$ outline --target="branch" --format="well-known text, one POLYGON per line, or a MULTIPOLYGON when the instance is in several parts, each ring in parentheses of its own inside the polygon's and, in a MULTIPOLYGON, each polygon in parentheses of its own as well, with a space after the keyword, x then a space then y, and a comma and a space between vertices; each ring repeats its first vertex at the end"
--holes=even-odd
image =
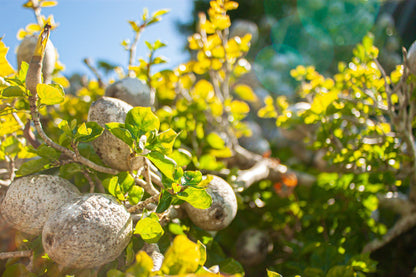
POLYGON ((51 25, 46 24, 43 31, 39 37, 35 51, 30 63, 26 80, 26 86, 30 93, 29 99, 31 115, 37 132, 47 145, 61 152, 75 161, 85 165, 97 171, 114 175, 115 175, 119 172, 111 168, 104 167, 96 164, 80 155, 76 155, 76 153, 56 143, 49 138, 44 131, 41 124, 37 104, 38 97, 37 92, 37 85, 41 83, 41 77, 42 63, 44 56, 46 44, 48 40, 51 25))
POLYGON ((4 252, 1 252, 0 255, 0 259, 17 258, 24 257, 28 257, 32 256, 33 252, 32 250, 25 250, 23 251, 4 252))
POLYGON ((91 62, 90 58, 85 58, 83 61, 86 65, 91 71, 95 76, 96 77, 100 88, 104 88, 104 86, 105 86, 101 76, 98 71, 91 63, 91 62))
POLYGON ((155 195, 152 195, 154 196, 150 197, 143 201, 129 208, 128 207, 128 212, 131 213, 135 213, 143 209, 148 205, 151 203, 155 203, 159 201, 159 194, 155 195))

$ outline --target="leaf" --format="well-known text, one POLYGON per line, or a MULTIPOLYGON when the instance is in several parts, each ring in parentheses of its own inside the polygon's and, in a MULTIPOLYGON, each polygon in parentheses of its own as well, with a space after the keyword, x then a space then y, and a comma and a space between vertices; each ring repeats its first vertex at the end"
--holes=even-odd
POLYGON ((9 48, 5 46, 5 44, 0 40, 0 77, 5 77, 14 73, 14 70, 9 63, 6 58, 7 53, 9 48))
POLYGON ((8 265, 2 274, 2 277, 35 277, 36 275, 28 270, 23 263, 17 263, 9 265, 8 265))
POLYGON ((168 130, 158 134, 155 142, 147 147, 150 151, 151 150, 157 151, 163 154, 170 154, 172 151, 173 145, 178 134, 174 131, 172 129, 168 129, 168 130))
POLYGON ((199 171, 185 171, 181 179, 181 184, 184 186, 197 186, 203 179, 202 173, 199 171))
POLYGON ((111 269, 108 271, 107 272, 106 276, 109 277, 127 277, 125 276, 127 275, 122 272, 116 269, 111 269))
POLYGON ((138 222, 135 228, 134 233, 135 234, 139 234, 142 238, 145 241, 149 243, 157 243, 164 233, 164 231, 159 222, 157 215, 153 213, 149 217, 143 218, 138 222))
POLYGON ((172 154, 171 152, 168 156, 176 162, 178 167, 183 167, 188 165, 192 160, 192 154, 188 151, 182 148, 179 149, 175 150, 173 150, 172 154))
POLYGON ((117 175, 119 184, 123 193, 128 193, 135 183, 134 179, 129 172, 122 172, 117 175))
POLYGON ((62 120, 58 125, 58 128, 62 130, 65 134, 66 135, 71 138, 73 137, 73 131, 66 120, 62 120))
POLYGON ((38 95, 40 98, 40 103, 42 104, 49 105, 53 105, 58 104, 63 102, 65 94, 62 86, 57 84, 53 84, 49 85, 45 84, 38 84, 37 87, 37 91, 38 95))
POLYGON ((203 243, 198 240, 197 242, 200 252, 200 258, 199 265, 202 266, 205 264, 207 258, 206 247, 203 243))
POLYGON ((40 7, 52 7, 57 5, 57 1, 44 1, 40 2, 40 7))
POLYGON ((222 149, 225 147, 225 143, 223 139, 216 133, 212 132, 214 133, 210 133, 206 138, 207 141, 210 146, 215 149, 222 149))
POLYGON ((282 275, 280 275, 280 274, 273 271, 271 271, 267 269, 266 268, 267 272, 267 277, 282 277, 282 275))
POLYGON ((227 259, 223 261, 219 264, 221 272, 229 274, 244 274, 244 269, 240 263, 235 260, 231 258, 227 258, 227 259))
POLYGON ((150 276, 151 273, 153 268, 153 261, 152 259, 145 251, 141 250, 136 255, 136 261, 134 265, 130 267, 126 270, 126 273, 130 273, 128 274, 130 277, 132 273, 133 276, 144 276, 142 277, 150 276))
POLYGON ((125 124, 116 122, 112 122, 110 123, 106 123, 105 125, 108 130, 115 136, 124 142, 132 148, 134 147, 134 140, 132 135, 129 130, 125 128, 125 124))
POLYGON ((118 180, 118 178, 117 176, 113 176, 113 177, 105 179, 103 182, 103 185, 108 191, 111 195, 120 200, 123 201, 125 200, 124 195, 121 190, 118 180))
POLYGON ((135 107, 129 111, 126 116, 125 124, 127 129, 131 132, 134 138, 139 138, 146 133, 154 130, 158 130, 160 126, 160 122, 157 116, 152 112, 150 107, 135 107))
POLYGON ((239 84, 234 87, 234 92, 243 100, 251 102, 256 102, 258 99, 256 95, 253 91, 251 87, 247 85, 241 84, 239 84))
POLYGON ((201 256, 200 247, 195 243, 190 240, 184 235, 179 235, 175 237, 172 243, 168 249, 165 253, 165 258, 162 264, 161 269, 162 273, 172 275, 177 274, 194 273, 199 266, 201 260, 201 256))
POLYGON ((41 171, 46 168, 47 164, 48 166, 50 162, 47 158, 42 158, 40 159, 30 160, 22 164, 16 173, 17 176, 24 176, 28 175, 41 171))
POLYGON ((89 142, 94 140, 100 136, 103 132, 104 128, 100 126, 97 122, 86 122, 88 123, 83 123, 77 131, 77 133, 75 137, 78 141, 83 142, 89 142))
POLYGON ((173 177, 175 170, 177 166, 175 162, 175 161, 159 152, 151 152, 145 156, 169 179, 174 180, 174 177, 173 177))
POLYGON ((140 28, 136 22, 132 21, 128 21, 128 22, 132 28, 136 33, 139 32, 140 32, 140 28))
POLYGON ((152 17, 158 17, 163 15, 171 11, 168 9, 160 9, 162 10, 158 10, 152 14, 152 17))
POLYGON ((212 199, 210 195, 207 193, 205 189, 200 189, 192 187, 188 187, 183 191, 178 193, 177 196, 178 198, 187 202, 197 209, 206 209, 210 207, 212 203, 212 199))
POLYGON ((41 157, 48 159, 51 161, 53 161, 58 160, 61 154, 62 153, 58 151, 51 147, 44 144, 42 144, 36 149, 36 153, 41 157))
POLYGON ((159 202, 156 211, 156 213, 162 213, 167 210, 170 206, 172 202, 173 199, 171 194, 165 190, 162 190, 160 196, 159 202))
POLYGON ((14 97, 25 96, 26 94, 24 90, 19 86, 9 86, 2 91, 1 95, 4 97, 14 97))
POLYGON ((127 198, 129 202, 131 205, 135 205, 140 202, 144 194, 144 190, 142 187, 138 186, 134 186, 129 190, 127 198))

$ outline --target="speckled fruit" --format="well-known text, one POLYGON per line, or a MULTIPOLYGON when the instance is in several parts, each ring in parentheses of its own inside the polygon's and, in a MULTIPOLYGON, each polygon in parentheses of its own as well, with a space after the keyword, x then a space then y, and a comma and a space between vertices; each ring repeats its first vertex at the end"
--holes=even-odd
POLYGON ((132 235, 132 220, 130 215, 123 205, 119 204, 112 196, 103 194, 93 193, 95 194, 86 194, 76 198, 57 209, 48 219, 45 224, 42 234, 42 243, 45 251, 51 259, 63 266, 73 268, 88 268, 97 267, 112 261, 117 258, 128 244, 132 235))
POLYGON ((246 266, 252 266, 257 265, 263 262, 266 258, 268 253, 272 250, 273 246, 267 233, 257 229, 249 229, 242 232, 239 236, 236 242, 236 257, 239 262, 246 266))
POLYGON ((409 69, 411 73, 416 75, 416 41, 414 42, 413 42, 408 51, 407 58, 409 66, 409 69))
MULTIPOLYGON (((18 69, 20 70, 21 62, 24 61, 30 63, 32 57, 38 40, 37 36, 33 35, 32 36, 28 36, 24 38, 18 47, 16 56, 17 56, 18 69)), ((42 66, 42 71, 44 79, 44 83, 50 83, 52 78, 52 74, 55 67, 57 56, 55 48, 50 40, 48 40, 45 51, 45 54, 42 66)))
POLYGON ((184 203, 183 205, 189 217, 195 225, 207 231, 217 231, 226 228, 232 221, 236 215, 237 211, 237 200, 234 192, 231 186, 221 178, 214 175, 212 180, 209 184, 206 191, 209 193, 212 198, 212 205, 207 209, 197 209, 188 203, 184 203))
POLYGON ((136 78, 127 77, 116 82, 107 87, 105 94, 107 96, 117 98, 122 100, 133 106, 138 106, 149 107, 153 106, 155 98, 150 89, 145 82, 136 78))
MULTIPOLYGON (((123 171, 129 171, 129 163, 130 147, 122 141, 113 135, 107 130, 105 130, 102 135, 92 142, 93 147, 97 153, 106 164, 111 167, 123 171)), ((117 122, 124 123, 127 113, 134 107, 121 100, 110 97, 103 97, 92 103, 88 113, 88 120, 97 122, 101 126, 105 128, 105 124, 111 122, 117 122)))
POLYGON ((5 220, 15 228, 28 234, 39 235, 42 231, 43 226, 49 215, 66 202, 80 195, 79 190, 71 183, 67 180, 57 176, 49 175, 32 175, 16 179, 12 182, 1 204, 1 214, 5 220))

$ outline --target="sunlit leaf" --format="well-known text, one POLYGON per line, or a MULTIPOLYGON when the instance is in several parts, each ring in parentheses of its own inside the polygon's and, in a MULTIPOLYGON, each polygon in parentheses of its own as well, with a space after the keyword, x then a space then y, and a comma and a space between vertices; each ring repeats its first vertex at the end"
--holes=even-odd
POLYGON ((144 134, 149 131, 158 130, 160 126, 160 122, 157 116, 152 112, 150 107, 135 107, 129 111, 126 116, 125 123, 126 127, 132 134, 136 138, 140 138, 144 134))
POLYGON ((173 175, 177 166, 175 162, 175 161, 159 152, 151 151, 147 156, 152 163, 167 177, 172 180, 174 180, 173 175))
POLYGON ((210 207, 212 203, 212 199, 210 195, 203 189, 200 189, 192 187, 188 187, 183 191, 178 193, 177 196, 178 198, 187 202, 193 206, 194 207, 200 209, 206 209, 210 207))
POLYGON ((165 258, 162 264, 161 271, 165 274, 174 275, 172 274, 177 274, 194 273, 197 269, 200 263, 201 259, 201 252, 199 246, 195 243, 191 241, 184 235, 177 235, 165 254, 165 258))
POLYGON ((37 88, 37 92, 40 99, 40 103, 47 105, 53 105, 61 103, 64 101, 65 94, 62 86, 57 84, 50 84, 52 85, 44 84, 38 84, 36 90, 37 88))
POLYGON ((142 238, 143 240, 149 243, 157 243, 162 235, 164 234, 164 231, 159 222, 158 218, 156 214, 152 214, 148 217, 142 218, 143 219, 139 220, 135 228, 134 232, 135 234, 139 234, 142 238))
POLYGON ((240 85, 236 85, 234 88, 235 93, 243 100, 251 102, 254 102, 258 100, 257 96, 256 95, 250 86, 242 84, 238 84, 240 85))
POLYGON ((5 77, 14 73, 14 70, 7 60, 6 57, 7 53, 9 48, 5 46, 5 44, 0 40, 0 77, 5 77))

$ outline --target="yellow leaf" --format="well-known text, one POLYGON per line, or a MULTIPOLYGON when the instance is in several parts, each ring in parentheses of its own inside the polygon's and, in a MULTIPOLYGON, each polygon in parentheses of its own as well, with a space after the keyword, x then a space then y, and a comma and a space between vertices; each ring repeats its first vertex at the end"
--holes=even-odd
POLYGON ((255 102, 259 100, 258 99, 256 95, 253 91, 251 87, 247 85, 243 84, 238 84, 240 85, 236 85, 234 88, 235 93, 243 100, 251 102, 255 102))
POLYGON ((211 98, 215 96, 214 91, 213 85, 209 82, 203 79, 199 81, 198 81, 195 86, 193 90, 191 91, 192 95, 196 98, 206 99, 206 100, 211 98))
POLYGON ((238 2, 233 1, 229 1, 225 3, 224 8, 227 10, 232 10, 237 9, 239 5, 238 2))
POLYGON ((201 256, 200 250, 198 245, 190 240, 184 235, 177 235, 168 249, 165 254, 165 258, 162 264, 161 271, 166 274, 177 274, 192 273, 196 271, 198 267, 201 256))
POLYGON ((67 88, 70 86, 70 82, 69 81, 66 77, 62 76, 58 76, 53 78, 53 82, 61 85, 62 87, 67 88))
POLYGON ((42 29, 39 25, 34 23, 31 23, 27 25, 26 28, 25 28, 28 33, 33 33, 41 31, 42 29))
POLYGON ((41 7, 52 7, 57 5, 57 2, 55 1, 42 1, 40 4, 41 7))
MULTIPOLYGON (((234 114, 245 114, 249 112, 250 110, 249 106, 244 102, 237 100, 235 100, 231 102, 228 107, 229 107, 230 111, 234 114)), ((226 105, 228 104, 227 102, 226 105)))
POLYGON ((65 95, 63 89, 60 85, 56 84, 51 85, 43 84, 38 84, 36 88, 38 94, 40 98, 40 102, 43 104, 48 105, 52 105, 61 103, 64 101, 64 97, 65 95))
POLYGON ((10 75, 14 73, 14 70, 9 63, 6 58, 7 53, 9 48, 5 46, 5 45, 0 39, 0 77, 5 77, 10 75))

